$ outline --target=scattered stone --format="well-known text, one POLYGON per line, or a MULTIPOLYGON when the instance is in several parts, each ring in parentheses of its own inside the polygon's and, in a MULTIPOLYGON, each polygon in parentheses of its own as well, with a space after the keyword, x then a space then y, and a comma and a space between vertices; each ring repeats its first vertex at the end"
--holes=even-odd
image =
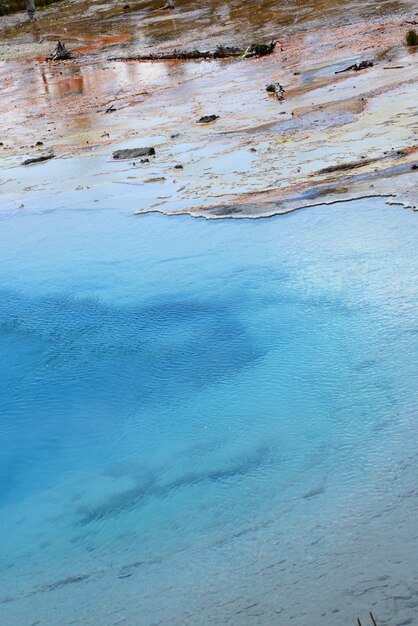
POLYGON ((257 151, 256 148, 252 147, 250 149, 251 152, 256 152, 257 151))
POLYGON ((272 83, 267 85, 266 87, 266 91, 275 95, 279 101, 282 101, 284 98, 285 91, 283 87, 278 82, 276 83, 272 83))
POLYGON ((37 141, 35 145, 36 146, 42 146, 44 145, 42 141, 37 141))
POLYGON ((174 2, 173 0, 168 0, 166 4, 162 7, 163 10, 172 9, 176 8, 175 7, 174 2))
POLYGON ((183 169, 183 165, 181 164, 176 164, 175 167, 175 169, 183 169))
POLYGON ((411 47, 415 47, 418 46, 418 34, 416 30, 412 29, 410 30, 409 30, 406 36, 406 45, 411 47))
POLYGON ((61 41, 58 41, 53 53, 50 56, 46 57, 47 62, 48 61, 61 60, 68 60, 74 57, 73 56, 72 54, 61 41))
POLYGON ((355 72, 361 71, 374 66, 373 62, 369 60, 364 60, 366 61, 363 61, 358 64, 353 64, 342 70, 335 72, 335 74, 338 74, 343 73, 349 71, 357 71, 355 72))
POLYGON ((202 116, 198 121, 197 119, 197 123, 205 124, 210 123, 216 120, 216 119, 220 119, 218 115, 211 114, 213 115, 202 116))
POLYGON ((155 149, 152 147, 147 147, 143 148, 124 149, 118 150, 113 153, 113 158, 118 160, 123 159, 131 159, 155 155, 155 149))
POLYGON ((28 165, 32 164, 49 160, 55 157, 56 156, 52 153, 47 155, 43 155, 36 157, 30 158, 23 161, 22 165, 28 165))
POLYGON ((140 162, 143 164, 148 163, 151 161, 147 158, 143 158, 143 160, 142 158, 140 162))
POLYGON ((418 170, 418 166, 417 164, 413 164, 411 167, 412 170, 418 170))
POLYGON ((131 8, 129 4, 125 4, 123 7, 123 10, 129 10, 131 8))

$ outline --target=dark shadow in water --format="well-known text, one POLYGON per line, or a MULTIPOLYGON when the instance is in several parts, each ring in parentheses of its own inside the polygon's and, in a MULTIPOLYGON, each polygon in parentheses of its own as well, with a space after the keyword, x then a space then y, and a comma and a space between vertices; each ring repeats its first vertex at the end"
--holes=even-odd
POLYGON ((39 454, 48 457, 60 454, 60 449, 70 445, 77 449, 81 443, 97 445, 97 438, 116 429, 118 421, 133 417, 140 422, 142 409, 155 407, 156 420, 162 408, 184 400, 204 386, 213 384, 250 366, 265 353, 255 345, 238 316, 239 303, 219 299, 216 305, 183 297, 163 298, 139 306, 113 307, 98 301, 70 297, 26 298, 14 293, 2 292, 0 302, 0 343, 3 355, 0 381, 1 413, 3 417, 3 444, 0 459, 0 491, 4 503, 7 492, 11 497, 21 476, 27 476, 31 465, 39 464, 39 454))
POLYGON ((139 464, 126 469, 121 473, 117 473, 118 476, 126 476, 135 481, 135 486, 130 490, 115 496, 111 496, 99 506, 88 507, 85 503, 76 509, 77 524, 82 526, 101 519, 108 518, 144 505, 152 498, 165 498, 171 493, 206 481, 217 482, 241 477, 261 467, 278 461, 274 448, 267 445, 261 445, 248 452, 243 452, 229 458, 227 463, 220 462, 208 468, 195 467, 193 471, 183 473, 178 479, 165 483, 161 482, 161 477, 169 468, 162 467, 159 471, 153 472, 139 464))

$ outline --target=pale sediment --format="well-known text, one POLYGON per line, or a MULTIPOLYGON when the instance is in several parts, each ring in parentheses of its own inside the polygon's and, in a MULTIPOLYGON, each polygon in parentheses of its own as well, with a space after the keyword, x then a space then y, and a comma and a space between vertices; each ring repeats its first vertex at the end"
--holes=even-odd
MULTIPOLYGON (((206 206, 197 206, 175 211, 167 214, 188 214, 194 217, 204 217, 208 219, 243 218, 264 218, 287 214, 299 210, 313 207, 340 203, 371 198, 383 198, 388 204, 399 205, 416 211, 418 199, 418 163, 411 164, 407 163, 380 171, 344 177, 343 181, 333 180, 312 185, 304 184, 293 188, 273 189, 257 192, 239 197, 224 198, 223 202, 206 206)), ((153 212, 166 213, 162 209, 138 210, 137 215, 153 212)))

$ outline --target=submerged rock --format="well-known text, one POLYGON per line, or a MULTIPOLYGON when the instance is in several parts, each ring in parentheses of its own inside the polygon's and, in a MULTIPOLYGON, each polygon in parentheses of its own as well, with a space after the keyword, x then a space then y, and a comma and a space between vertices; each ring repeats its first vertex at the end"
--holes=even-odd
POLYGON ((152 147, 146 147, 142 148, 123 149, 113 152, 113 158, 118 160, 121 159, 128 159, 144 157, 151 156, 155 155, 155 149, 152 147))

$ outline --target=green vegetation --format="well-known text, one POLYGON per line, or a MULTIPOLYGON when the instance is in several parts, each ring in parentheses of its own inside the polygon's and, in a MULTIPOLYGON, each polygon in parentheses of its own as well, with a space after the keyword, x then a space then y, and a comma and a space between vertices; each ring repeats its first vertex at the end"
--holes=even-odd
MULTIPOLYGON (((0 16, 6 15, 17 12, 26 10, 26 0, 0 0, 0 16)), ((48 6, 55 3, 60 0, 36 0, 36 7, 38 8, 48 6)))
POLYGON ((406 36, 406 44, 409 46, 417 46, 418 44, 418 35, 416 30, 412 29, 410 30, 409 30, 406 36))

